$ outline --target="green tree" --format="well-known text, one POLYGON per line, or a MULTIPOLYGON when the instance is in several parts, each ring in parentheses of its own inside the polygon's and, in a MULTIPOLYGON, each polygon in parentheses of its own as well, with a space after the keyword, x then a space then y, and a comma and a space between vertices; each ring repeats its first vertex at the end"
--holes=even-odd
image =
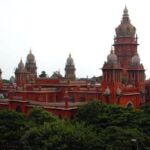
POLYGON ((7 110, 4 110, 0 111, 0 145, 2 149, 20 149, 21 147, 20 139, 22 135, 23 133, 24 135, 25 123, 26 120, 23 114, 21 113, 20 113, 13 111, 7 110))
POLYGON ((46 71, 42 71, 40 75, 38 76, 41 78, 46 78, 47 76, 46 71))
POLYGON ((146 104, 141 107, 141 109, 145 112, 143 113, 150 114, 150 104, 146 104))
POLYGON ((150 138, 150 117, 149 108, 148 106, 144 108, 142 109, 144 110, 127 109, 116 105, 105 105, 99 102, 91 102, 80 108, 79 109, 76 116, 76 121, 83 122, 85 122, 87 126, 89 125, 93 125, 93 130, 97 132, 105 143, 105 148, 109 150, 121 150, 125 149, 126 150, 130 149, 132 150, 132 147, 136 144, 132 142, 131 139, 136 139, 139 145, 140 149, 144 150, 149 149, 150 149, 150 142, 149 144, 150 138))
POLYGON ((68 122, 64 121, 60 121, 62 122, 47 123, 43 126, 33 128, 26 132, 26 133, 22 138, 22 142, 26 148, 34 150, 34 149, 38 150, 43 149, 64 150, 76 150, 80 149, 95 150, 103 149, 104 147, 104 142, 98 137, 96 133, 92 131, 90 127, 85 127, 84 124, 81 124, 77 123, 73 125, 68 122))
POLYGON ((109 126, 127 127, 138 127, 138 121, 139 121, 142 114, 142 112, 141 111, 137 111, 132 109, 128 109, 121 107, 117 105, 106 105, 98 101, 93 101, 79 108, 76 116, 76 120, 81 122, 83 121, 88 124, 96 126, 96 129, 100 128, 105 128, 109 126))
POLYGON ((48 123, 53 122, 54 122, 58 120, 58 118, 52 115, 52 114, 41 107, 35 107, 35 109, 34 107, 30 113, 29 113, 28 117, 28 121, 32 123, 34 125, 42 125, 47 122, 50 122, 48 123))
POLYGON ((87 123, 88 124, 94 124, 96 121, 99 115, 100 114, 102 113, 105 106, 101 102, 97 101, 92 101, 87 104, 83 106, 79 107, 79 108, 76 115, 76 120, 80 122, 81 120, 81 122, 83 121, 87 123))
POLYGON ((124 129, 120 127, 113 126, 106 128, 104 131, 105 136, 104 139, 105 143, 108 143, 104 145, 106 145, 106 150, 132 150, 132 148, 136 149, 135 144, 137 143, 133 143, 132 140, 132 139, 136 139, 138 142, 139 148, 143 150, 147 149, 146 148, 145 141, 146 143, 146 138, 144 134, 138 130, 134 128, 128 128, 124 129))
POLYGON ((50 78, 55 79, 62 79, 63 77, 60 73, 60 71, 54 71, 50 78))

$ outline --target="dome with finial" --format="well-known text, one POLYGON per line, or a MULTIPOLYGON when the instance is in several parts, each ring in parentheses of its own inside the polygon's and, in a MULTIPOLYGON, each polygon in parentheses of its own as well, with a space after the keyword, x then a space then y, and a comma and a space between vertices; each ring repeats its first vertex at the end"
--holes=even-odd
POLYGON ((36 62, 35 61, 35 58, 33 54, 32 53, 31 48, 30 51, 28 55, 27 56, 27 62, 32 63, 36 62))
POLYGON ((111 49, 111 51, 109 55, 107 57, 107 62, 112 64, 116 64, 117 62, 117 55, 113 52, 115 51, 111 49))
POLYGON ((70 53, 68 58, 67 59, 66 65, 73 66, 74 66, 74 62, 72 56, 71 58, 71 53, 70 53))
POLYGON ((18 69, 20 70, 24 70, 25 68, 24 63, 22 61, 22 59, 21 59, 18 65, 18 69))
POLYGON ((126 6, 125 5, 124 13, 123 11, 123 16, 121 22, 121 23, 116 29, 116 33, 117 37, 134 37, 135 35, 136 29, 130 22, 129 15, 128 14, 128 10, 126 6))
POLYGON ((21 59, 18 65, 18 66, 15 71, 16 73, 19 72, 17 73, 21 72, 25 72, 26 71, 23 61, 22 63, 22 59, 21 59))
POLYGON ((131 59, 131 64, 136 65, 140 65, 140 58, 138 54, 136 53, 131 59))

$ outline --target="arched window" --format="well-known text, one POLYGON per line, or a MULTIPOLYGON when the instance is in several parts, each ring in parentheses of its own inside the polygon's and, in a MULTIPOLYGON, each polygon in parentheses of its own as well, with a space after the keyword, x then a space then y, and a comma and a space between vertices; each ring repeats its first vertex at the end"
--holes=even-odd
POLYGON ((19 104, 16 108, 17 113, 18 112, 22 112, 22 110, 19 104))
POLYGON ((129 102, 126 107, 128 109, 133 109, 134 107, 133 103, 131 102, 129 102))

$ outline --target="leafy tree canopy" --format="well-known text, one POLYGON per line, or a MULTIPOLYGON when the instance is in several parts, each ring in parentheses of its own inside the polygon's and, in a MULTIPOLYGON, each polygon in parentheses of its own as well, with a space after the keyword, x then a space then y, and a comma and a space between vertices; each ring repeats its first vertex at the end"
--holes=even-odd
POLYGON ((25 126, 25 122, 26 120, 23 114, 21 113, 20 113, 13 111, 7 110, 4 110, 0 111, 0 146, 3 147, 3 146, 8 148, 13 147, 17 145, 18 148, 20 144, 19 140, 21 137, 22 133, 24 133, 25 126))
POLYGON ((58 120, 58 118, 52 115, 52 114, 41 107, 35 107, 35 109, 34 107, 30 113, 29 112, 28 119, 32 124, 37 125, 42 125, 47 122, 49 122, 47 123, 53 122, 58 120))
POLYGON ((48 77, 47 73, 45 72, 47 71, 42 71, 40 75, 39 76, 40 78, 44 78, 48 77))
POLYGON ((92 101, 84 106, 80 107, 74 120, 61 120, 54 116, 50 113, 40 107, 34 108, 26 117, 22 114, 17 112, 6 110, 0 112, 0 143, 1 149, 36 150, 45 150, 49 149, 58 150, 74 150, 78 149, 95 150, 103 149, 108 150, 129 150, 136 149, 137 144, 140 150, 150 150, 150 119, 149 106, 143 106, 141 110, 128 109, 114 105, 106 105, 98 101, 92 101))

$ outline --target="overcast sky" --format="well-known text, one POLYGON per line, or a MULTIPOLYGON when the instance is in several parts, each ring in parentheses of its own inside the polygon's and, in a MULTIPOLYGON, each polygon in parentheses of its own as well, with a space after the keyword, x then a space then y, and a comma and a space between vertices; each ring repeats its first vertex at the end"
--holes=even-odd
POLYGON ((138 50, 141 60, 146 70, 147 79, 150 77, 150 0, 0 0, 0 68, 2 69, 3 73, 2 77, 8 79, 14 74, 14 70, 17 66, 21 58, 26 62, 26 57, 29 52, 30 48, 35 56, 38 69, 38 74, 44 69, 50 76, 55 70, 60 70, 61 74, 64 75, 64 69, 67 57, 71 53, 75 63, 77 77, 98 76, 102 74, 100 69, 109 54, 115 33, 115 29, 120 23, 125 5, 127 6, 132 24, 136 27, 139 39, 138 40, 139 44, 138 50))

